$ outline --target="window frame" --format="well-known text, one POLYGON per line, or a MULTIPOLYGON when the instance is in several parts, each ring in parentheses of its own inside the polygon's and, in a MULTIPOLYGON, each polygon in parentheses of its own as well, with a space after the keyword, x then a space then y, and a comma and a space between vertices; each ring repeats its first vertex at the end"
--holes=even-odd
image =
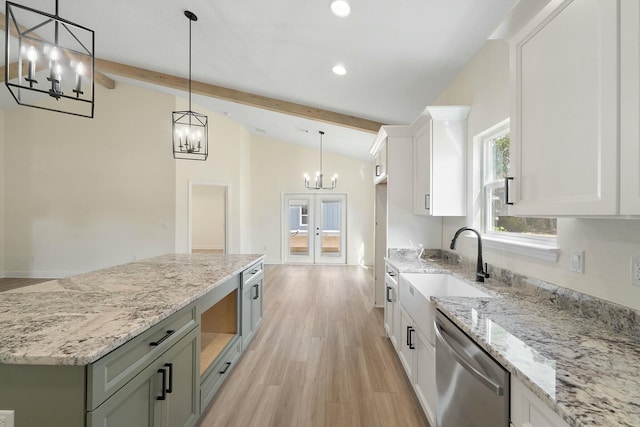
POLYGON ((489 199, 492 190, 503 188, 505 184, 504 180, 491 180, 487 178, 493 174, 489 168, 492 163, 488 142, 503 134, 510 133, 510 119, 508 118, 478 134, 474 139, 480 146, 480 153, 479 190, 481 194, 478 198, 480 205, 480 229, 486 246, 492 248, 507 249, 511 252, 556 262, 559 254, 557 246, 557 236, 549 236, 493 230, 490 224, 492 205, 489 199))

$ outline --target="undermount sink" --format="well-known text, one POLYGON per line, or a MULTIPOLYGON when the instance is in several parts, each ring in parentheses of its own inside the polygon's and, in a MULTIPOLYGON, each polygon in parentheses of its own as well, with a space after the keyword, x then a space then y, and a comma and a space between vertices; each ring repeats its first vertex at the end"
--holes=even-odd
POLYGON ((408 273, 401 273, 399 283, 399 294, 401 304, 407 312, 424 332, 432 344, 435 344, 435 334, 433 326, 435 319, 436 307, 429 297, 461 297, 484 298, 492 298, 491 295, 450 274, 408 273))

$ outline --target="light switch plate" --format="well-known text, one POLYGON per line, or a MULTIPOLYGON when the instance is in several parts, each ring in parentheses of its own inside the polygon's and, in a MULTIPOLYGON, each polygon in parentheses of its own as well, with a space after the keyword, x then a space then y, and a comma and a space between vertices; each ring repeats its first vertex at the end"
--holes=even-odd
POLYGON ((631 270, 630 274, 631 284, 633 285, 640 286, 640 256, 633 256, 635 257, 631 257, 631 270))
POLYGON ((15 427, 14 411, 12 410, 0 410, 0 427, 15 427))
POLYGON ((582 250, 571 250, 571 271, 577 273, 584 274, 584 260, 585 252, 582 250))

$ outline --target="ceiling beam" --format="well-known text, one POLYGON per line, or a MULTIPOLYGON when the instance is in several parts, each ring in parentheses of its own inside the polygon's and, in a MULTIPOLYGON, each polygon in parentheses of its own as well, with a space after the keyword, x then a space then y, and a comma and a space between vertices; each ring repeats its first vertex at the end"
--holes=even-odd
MULTIPOLYGON (((94 70, 94 78, 95 82, 107 89, 115 89, 115 81, 107 76, 96 70, 94 70)), ((0 30, 4 32, 6 29, 6 23, 5 14, 0 12, 0 30)), ((14 27, 11 30, 11 35, 16 38, 20 37, 19 36, 14 27)), ((5 76, 4 67, 2 67, 2 73, 0 76, 0 82, 4 81, 5 76)), ((17 68, 17 62, 10 64, 10 70, 16 68, 17 68)), ((43 40, 45 40, 41 37, 37 36, 37 34, 32 33, 32 37, 43 40)), ((26 27, 20 26, 20 31, 25 31, 26 27)), ((17 77, 17 70, 14 74, 13 78, 17 77)))
MULTIPOLYGON (((321 109, 227 88, 197 81, 192 81, 192 92, 198 94, 290 115, 342 126, 372 133, 378 132, 382 123, 321 109)), ((184 78, 96 58, 95 60, 96 68, 105 73, 109 73, 174 89, 187 91, 189 86, 189 80, 184 78)))

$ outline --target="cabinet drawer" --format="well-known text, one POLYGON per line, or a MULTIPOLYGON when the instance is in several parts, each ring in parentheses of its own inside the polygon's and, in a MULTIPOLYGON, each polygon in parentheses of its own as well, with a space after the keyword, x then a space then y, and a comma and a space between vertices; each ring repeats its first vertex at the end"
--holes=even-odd
POLYGON ((263 276, 263 269, 264 265, 262 261, 249 267, 242 272, 242 283, 243 289, 248 285, 253 283, 263 276))
POLYGON ((201 388, 201 411, 203 412, 215 395, 216 392, 228 375, 233 369, 241 354, 242 346, 242 342, 240 338, 236 337, 234 342, 231 343, 224 353, 220 355, 214 365, 209 371, 208 375, 202 379, 201 388))
POLYGON ((143 369, 180 339, 190 330, 197 325, 195 305, 191 304, 121 346, 89 366, 87 370, 87 410, 92 411, 116 391, 122 387, 143 369))

